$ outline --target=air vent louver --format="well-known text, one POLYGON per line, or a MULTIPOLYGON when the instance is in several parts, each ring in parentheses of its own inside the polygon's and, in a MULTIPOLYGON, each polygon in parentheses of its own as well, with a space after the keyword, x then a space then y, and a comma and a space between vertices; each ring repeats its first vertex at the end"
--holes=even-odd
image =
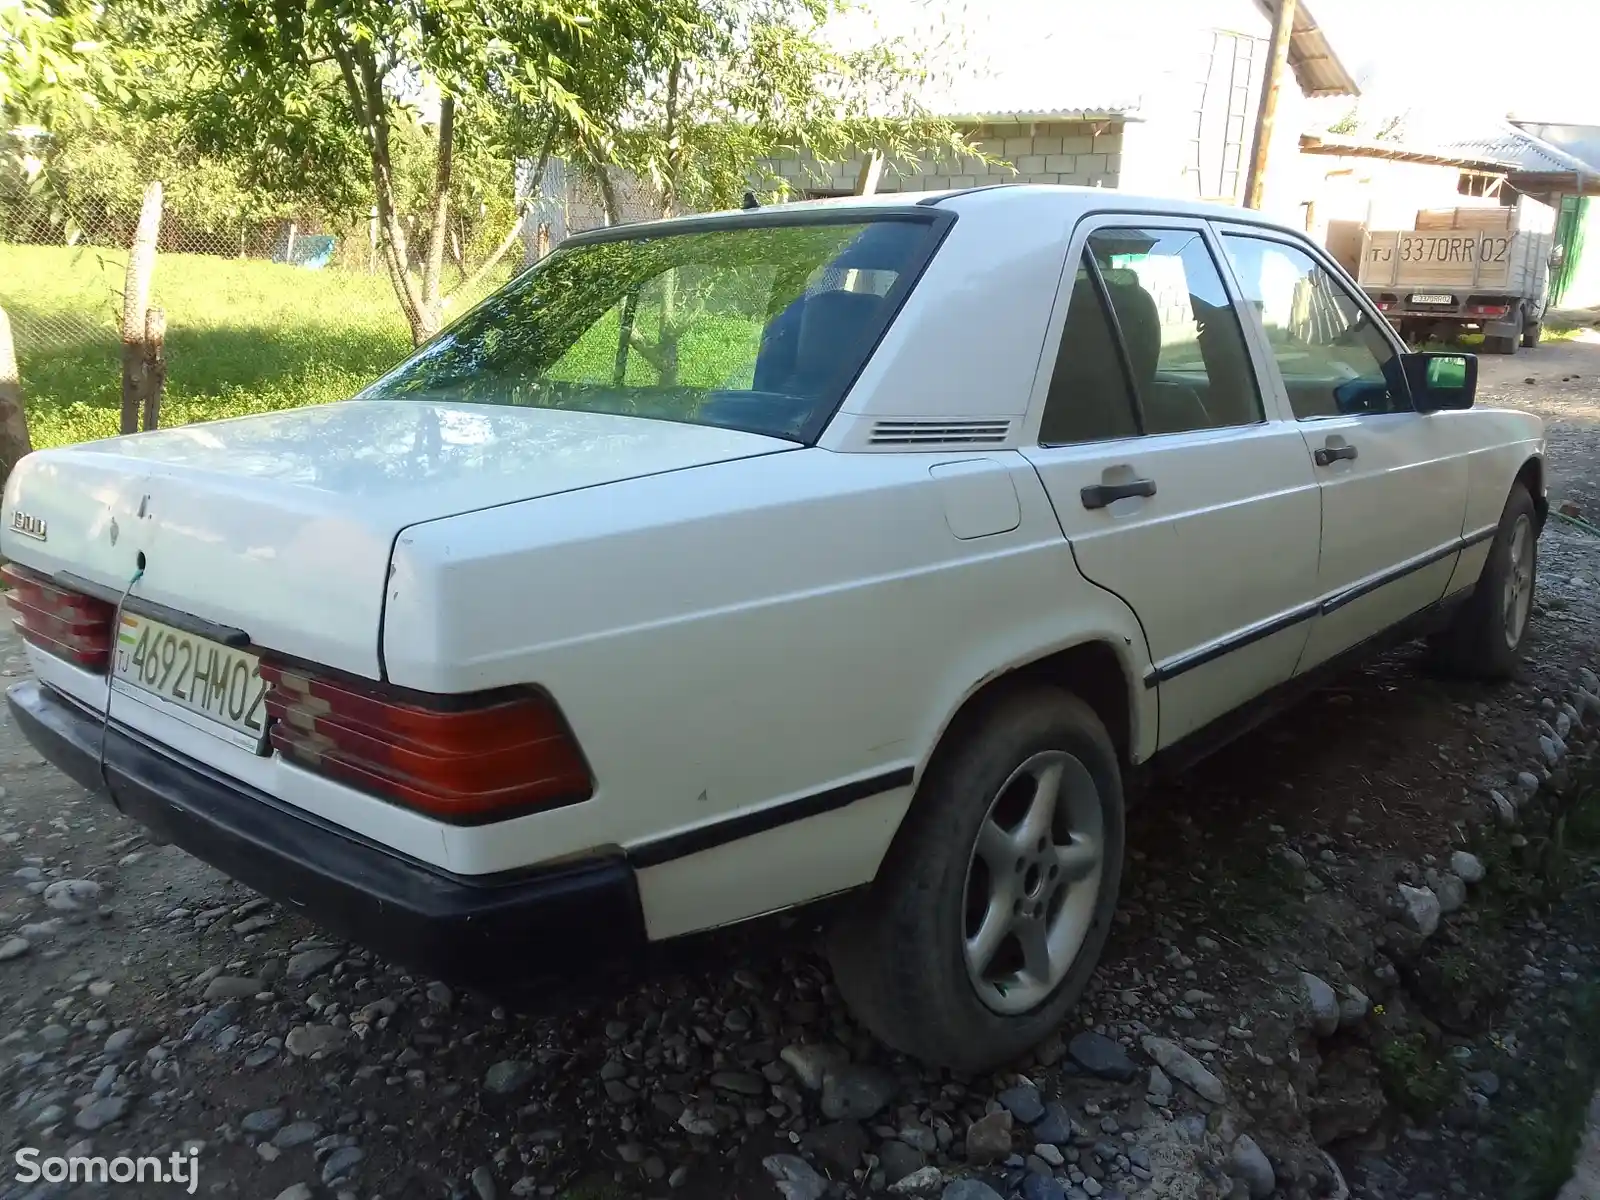
POLYGON ((920 447, 964 445, 993 445, 1003 443, 1009 435, 1011 423, 1009 418, 994 419, 952 420, 943 421, 881 420, 874 425, 869 441, 870 445, 920 447))

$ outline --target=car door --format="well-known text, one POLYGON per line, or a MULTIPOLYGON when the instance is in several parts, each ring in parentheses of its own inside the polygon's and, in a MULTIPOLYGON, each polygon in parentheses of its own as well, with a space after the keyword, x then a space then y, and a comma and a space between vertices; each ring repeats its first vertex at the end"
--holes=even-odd
POLYGON ((1316 578, 1319 520, 1317 484, 1296 427, 1263 401, 1250 351, 1217 260, 1218 248, 1203 222, 1148 215, 1095 217, 1076 232, 1030 409, 1038 424, 1023 453, 1036 465, 1083 576, 1126 600, 1142 624, 1153 665, 1144 686, 1158 688, 1160 745, 1166 746, 1291 675, 1303 647, 1316 578))
POLYGON ((1322 529, 1317 591, 1321 602, 1299 669, 1303 671, 1379 633, 1441 598, 1450 580, 1459 550, 1468 467, 1461 427, 1413 411, 1399 360, 1401 349, 1385 322, 1311 245, 1287 237, 1249 227, 1223 227, 1220 236, 1239 289, 1253 310, 1251 325, 1272 359, 1272 384, 1295 417, 1321 488, 1322 529))

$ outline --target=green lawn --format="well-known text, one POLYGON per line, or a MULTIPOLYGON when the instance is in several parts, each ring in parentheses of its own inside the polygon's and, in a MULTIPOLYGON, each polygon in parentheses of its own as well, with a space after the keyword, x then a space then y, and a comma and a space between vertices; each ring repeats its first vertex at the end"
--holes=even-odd
MULTIPOLYGON (((315 271, 265 262, 196 255, 162 254, 155 269, 152 302, 166 309, 168 373, 160 423, 165 426, 342 399, 350 395, 406 354, 410 341, 387 277, 337 269, 315 271)), ((125 253, 103 249, 0 245, 0 302, 12 319, 34 445, 58 445, 111 435, 117 431, 120 385, 119 332, 125 253)))

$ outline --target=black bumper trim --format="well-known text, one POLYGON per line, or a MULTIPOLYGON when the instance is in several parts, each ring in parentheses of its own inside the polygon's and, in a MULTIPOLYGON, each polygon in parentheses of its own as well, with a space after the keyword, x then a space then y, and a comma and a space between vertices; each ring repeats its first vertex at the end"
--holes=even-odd
MULTIPOLYGON (((621 856, 590 858, 487 879, 453 875, 410 859, 165 749, 116 724, 105 735, 105 771, 114 803, 121 811, 224 873, 397 963, 451 982, 487 988, 565 979, 579 969, 636 959, 646 950, 647 939, 634 870, 621 856)), ((91 791, 104 792, 99 764, 102 718, 37 681, 30 680, 11 686, 6 697, 20 728, 44 757, 91 791)))
POLYGON ((684 831, 635 846, 628 851, 629 861, 639 868, 658 866, 677 859, 702 852, 801 820, 837 810, 888 791, 910 785, 914 780, 914 769, 906 766, 816 793, 684 831))

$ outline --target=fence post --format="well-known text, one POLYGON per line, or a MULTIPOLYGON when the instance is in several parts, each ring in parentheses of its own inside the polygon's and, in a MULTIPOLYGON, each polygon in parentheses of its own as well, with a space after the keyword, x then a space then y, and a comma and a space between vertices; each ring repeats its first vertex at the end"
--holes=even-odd
POLYGON ((122 332, 122 379, 120 433, 131 434, 138 430, 142 403, 146 395, 145 345, 150 287, 155 263, 162 209, 163 188, 158 180, 147 185, 129 258, 125 281, 122 332))
POLYGON ((167 366, 164 353, 165 317, 163 308, 153 307, 146 311, 143 365, 143 428, 147 431, 158 428, 162 395, 167 372, 167 366))
POLYGON ((31 446, 11 324, 4 308, 0 306, 0 485, 19 459, 31 451, 31 446))

